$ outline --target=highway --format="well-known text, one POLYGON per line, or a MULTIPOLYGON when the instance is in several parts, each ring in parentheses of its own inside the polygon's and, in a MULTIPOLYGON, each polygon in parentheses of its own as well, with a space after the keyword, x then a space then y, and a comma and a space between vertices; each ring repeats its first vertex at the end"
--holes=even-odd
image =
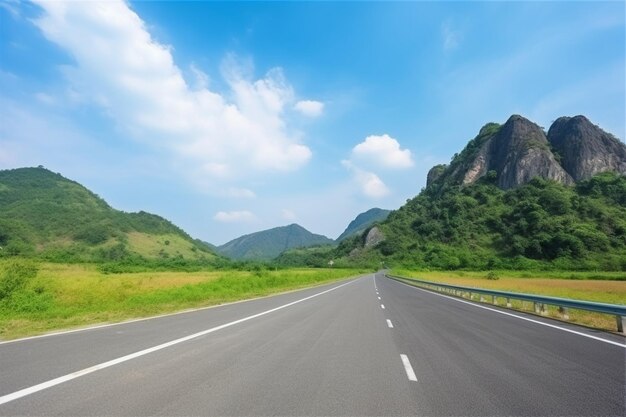
POLYGON ((259 415, 330 416, 364 415, 477 416, 625 416, 626 350, 623 337, 519 313, 505 314, 497 307, 489 308, 417 289, 375 273, 360 278, 285 294, 157 318, 0 344, 0 415, 144 416, 151 415, 180 416, 255 416, 259 415))

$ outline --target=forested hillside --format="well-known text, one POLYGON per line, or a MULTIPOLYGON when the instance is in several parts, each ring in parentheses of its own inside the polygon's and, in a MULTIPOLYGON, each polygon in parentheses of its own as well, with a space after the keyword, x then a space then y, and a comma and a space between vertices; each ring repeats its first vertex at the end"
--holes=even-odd
POLYGON ((373 260, 384 259, 393 264, 448 269, 470 268, 487 269, 528 269, 545 268, 601 270, 626 270, 626 177, 613 173, 604 173, 570 187, 552 181, 536 178, 526 185, 505 191, 495 185, 496 178, 489 176, 474 184, 466 186, 446 185, 441 188, 429 187, 398 210, 391 213, 387 221, 379 226, 386 239, 371 249, 365 249, 359 241, 352 247, 339 247, 339 255, 357 257, 373 260))
POLYGON ((220 253, 233 259, 244 260, 270 260, 276 257, 286 250, 294 248, 303 248, 312 246, 333 244, 333 240, 321 235, 315 234, 296 224, 274 228, 257 232, 239 237, 217 248, 220 253))
POLYGON ((146 259, 207 259, 215 257, 207 245, 193 239, 183 231, 162 217, 144 212, 128 213, 113 209, 102 199, 81 185, 41 167, 0 171, 0 256, 20 255, 41 257, 46 259, 64 261, 115 261, 135 257, 146 259))

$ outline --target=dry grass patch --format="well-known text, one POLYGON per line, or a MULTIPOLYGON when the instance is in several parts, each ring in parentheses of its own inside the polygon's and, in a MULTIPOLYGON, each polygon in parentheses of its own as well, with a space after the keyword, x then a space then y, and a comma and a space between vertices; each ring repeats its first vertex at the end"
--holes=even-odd
MULTIPOLYGON (((626 304, 626 281, 592 279, 594 280, 539 278, 524 278, 507 276, 505 273, 499 274, 499 280, 488 280, 486 272, 452 272, 448 273, 439 271, 433 272, 426 272, 399 270, 393 274, 421 279, 428 281, 460 286, 548 296, 614 304, 626 304)), ((569 309, 569 321, 588 326, 612 331, 616 331, 616 321, 614 316, 581 310, 575 310, 569 309)), ((512 308, 528 312, 534 313, 533 303, 512 300, 512 308)), ((549 306, 547 317, 559 319, 563 318, 557 307, 549 306)), ((499 299, 499 306, 505 305, 504 299, 499 299)), ((491 303, 491 297, 486 296, 487 302, 491 303)), ((475 301, 479 301, 476 296, 475 301)))

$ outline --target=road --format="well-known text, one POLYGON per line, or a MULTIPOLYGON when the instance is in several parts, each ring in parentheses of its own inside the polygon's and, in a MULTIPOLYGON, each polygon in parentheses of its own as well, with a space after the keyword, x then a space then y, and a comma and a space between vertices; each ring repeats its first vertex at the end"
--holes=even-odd
POLYGON ((623 337, 558 323, 564 330, 540 324, 556 322, 523 314, 505 315, 497 308, 487 309, 415 288, 377 274, 325 286, 203 310, 111 326, 0 344, 0 415, 79 415, 83 416, 208 415, 395 415, 472 416, 625 415, 625 350, 623 337))

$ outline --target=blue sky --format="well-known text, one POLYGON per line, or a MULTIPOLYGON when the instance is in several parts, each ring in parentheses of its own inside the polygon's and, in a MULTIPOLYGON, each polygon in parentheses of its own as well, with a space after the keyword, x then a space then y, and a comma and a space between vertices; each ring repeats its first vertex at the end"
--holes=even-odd
POLYGON ((245 233, 296 222, 314 232, 336 238, 352 218, 371 207, 396 208, 421 191, 429 167, 449 161, 488 121, 503 122, 513 113, 521 114, 547 128, 558 116, 582 114, 624 141, 625 131, 625 2, 42 2, 0 1, 0 169, 41 165, 87 186, 116 208, 127 211, 145 210, 164 216, 194 236, 218 245, 245 233))

